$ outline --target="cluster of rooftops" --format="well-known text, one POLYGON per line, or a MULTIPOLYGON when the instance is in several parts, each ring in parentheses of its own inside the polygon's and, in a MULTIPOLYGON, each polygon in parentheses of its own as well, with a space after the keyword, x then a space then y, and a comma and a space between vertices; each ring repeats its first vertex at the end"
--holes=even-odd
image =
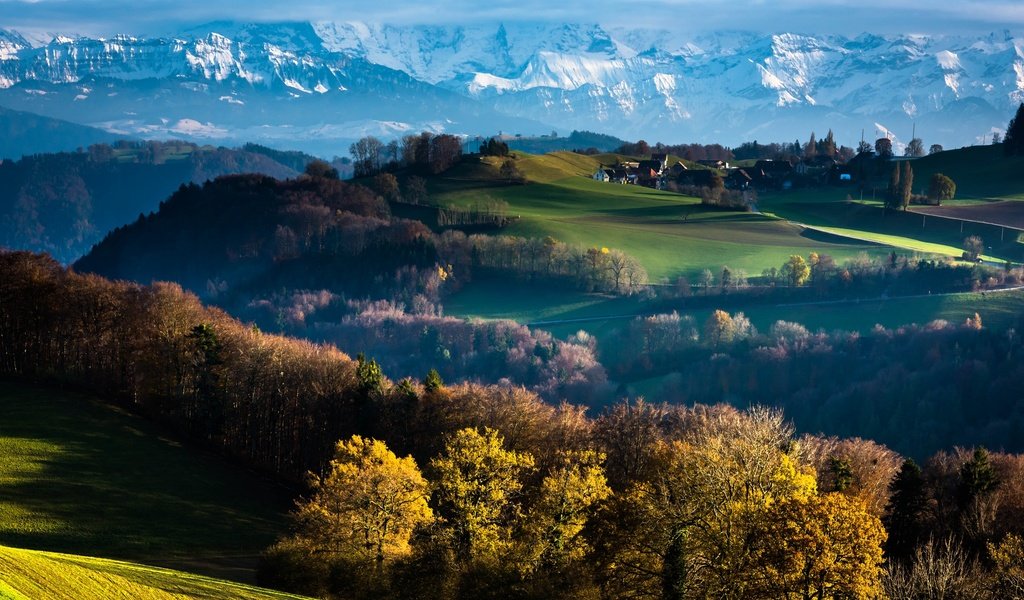
POLYGON ((853 180, 850 166, 839 163, 833 158, 822 156, 794 164, 786 160, 759 159, 753 166, 737 167, 724 160, 693 160, 689 166, 679 159, 669 166, 668 154, 654 153, 650 159, 634 161, 620 161, 609 167, 602 165, 593 175, 594 180, 610 183, 640 185, 657 189, 665 189, 670 182, 683 186, 710 187, 723 186, 728 189, 741 190, 755 189, 762 191, 792 188, 798 177, 820 177, 836 184, 853 180))

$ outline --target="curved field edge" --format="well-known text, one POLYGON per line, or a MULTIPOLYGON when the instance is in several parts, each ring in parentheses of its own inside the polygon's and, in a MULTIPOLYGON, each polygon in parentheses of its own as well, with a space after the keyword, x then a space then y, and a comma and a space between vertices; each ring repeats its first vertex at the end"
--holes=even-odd
POLYGON ((118 597, 145 600, 199 598, 210 600, 229 599, 249 600, 298 599, 302 597, 247 585, 168 569, 115 560, 68 554, 20 549, 0 546, 0 598, 17 600, 38 598, 78 600, 118 597))

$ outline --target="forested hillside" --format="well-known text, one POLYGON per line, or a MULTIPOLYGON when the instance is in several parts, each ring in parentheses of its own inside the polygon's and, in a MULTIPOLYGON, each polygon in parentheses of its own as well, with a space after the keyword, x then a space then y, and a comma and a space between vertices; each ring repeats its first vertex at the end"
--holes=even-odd
MULTIPOLYGON (((553 402, 565 397, 591 402, 607 399, 606 376, 594 358, 593 341, 587 338, 561 340, 512 322, 471 323, 443 316, 442 297, 485 274, 518 279, 540 285, 627 295, 641 290, 647 274, 635 259, 615 249, 570 246, 551 239, 542 240, 464 232, 450 227, 436 232, 421 221, 395 217, 380 190, 341 181, 322 163, 308 174, 286 181, 252 175, 219 178, 202 186, 183 186, 154 213, 113 232, 75 265, 76 270, 145 283, 155 280, 175 281, 240 317, 250 319, 266 330, 293 333, 372 355, 397 376, 420 376, 424 359, 450 380, 476 380, 495 383, 506 378, 541 392, 553 402)), ((466 217, 462 221, 489 220, 497 213, 452 209, 444 214, 466 217)), ((409 178, 402 189, 395 182, 392 194, 408 192, 409 178)), ((468 228, 498 233, 498 226, 468 228)), ((440 209, 422 206, 423 211, 439 213, 440 209)))
MULTIPOLYGON (((69 383, 99 392, 181 434, 293 482, 311 469, 312 488, 296 505, 295 530, 266 553, 261 570, 262 583, 314 594, 341 597, 418 597, 417 590, 430 589, 439 597, 659 597, 669 590, 679 598, 703 597, 710 590, 724 597, 918 597, 937 585, 976 597, 1004 597, 1020 580, 1024 466, 1020 456, 976 449, 936 453, 921 467, 868 440, 796 435, 779 411, 621 401, 590 418, 580 406, 547 404, 534 394, 516 386, 447 385, 432 371, 419 380, 390 381, 373 360, 264 333, 205 306, 173 284, 138 286, 70 272, 43 256, 0 252, 0 372, 3 376, 69 383)), ((984 345, 985 334, 974 325, 953 336, 955 345, 984 345)), ((952 335, 944 329, 929 340, 941 348, 952 335)), ((1002 350, 1016 354, 1021 342, 1014 340, 1002 350)))
POLYGON ((120 142, 113 146, 95 145, 79 152, 34 155, 0 163, 0 245, 12 248, 49 252, 61 261, 71 262, 86 252, 110 230, 135 220, 140 215, 156 210, 158 204, 182 184, 205 181, 224 174, 256 172, 278 177, 294 176, 295 171, 262 154, 223 148, 203 147, 181 142, 120 142))

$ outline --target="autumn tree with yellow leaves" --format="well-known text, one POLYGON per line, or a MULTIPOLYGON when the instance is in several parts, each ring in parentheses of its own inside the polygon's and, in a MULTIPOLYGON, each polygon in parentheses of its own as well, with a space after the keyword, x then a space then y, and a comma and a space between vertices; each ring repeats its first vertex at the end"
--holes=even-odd
POLYGON ((295 535, 280 542, 268 552, 269 559, 278 561, 275 576, 280 583, 311 591, 341 591, 350 596, 372 595, 387 585, 387 566, 411 553, 410 539, 415 528, 433 522, 433 513, 428 504, 429 487, 412 457, 398 458, 383 442, 355 435, 337 443, 334 456, 323 475, 310 475, 311 496, 298 502, 293 516, 297 526, 295 535), (295 582, 295 570, 304 576, 295 582))
POLYGON ((556 463, 541 482, 537 500, 528 512, 525 522, 524 548, 519 560, 524 572, 529 573, 546 569, 557 569, 585 558, 592 549, 583 535, 584 528, 599 504, 611 495, 602 464, 605 458, 603 454, 590 450, 561 452, 556 458, 556 463))
POLYGON ((660 466, 648 481, 639 482, 614 503, 600 537, 603 584, 612 596, 659 597, 667 599, 708 598, 799 598, 868 597, 878 589, 883 533, 878 518, 870 515, 857 499, 817 494, 814 470, 807 466, 791 429, 777 412, 757 408, 747 413, 716 413, 690 427, 679 440, 659 443, 658 458, 660 466))
POLYGON ((386 561, 410 553, 409 540, 415 527, 432 521, 434 515, 427 503, 428 485, 412 457, 399 458, 381 441, 363 438, 357 435, 337 444, 335 455, 324 476, 315 476, 311 486, 313 494, 308 500, 300 501, 296 514, 299 525, 299 538, 317 552, 343 553, 351 559, 380 568, 386 561))
POLYGON ((863 502, 840 493, 829 493, 803 498, 791 498, 772 505, 754 530, 759 567, 756 598, 823 600, 835 598, 868 600, 879 597, 883 558, 881 545, 885 539, 885 532, 879 518, 869 513, 863 502))
POLYGON ((534 458, 527 454, 504 449, 502 436, 495 430, 485 427, 481 433, 471 427, 455 432, 448 441, 442 454, 431 462, 431 470, 435 474, 434 497, 444 536, 454 551, 456 560, 463 563, 480 560, 489 561, 503 556, 511 544, 513 523, 518 515, 519 507, 516 502, 523 485, 521 477, 534 468, 534 458))

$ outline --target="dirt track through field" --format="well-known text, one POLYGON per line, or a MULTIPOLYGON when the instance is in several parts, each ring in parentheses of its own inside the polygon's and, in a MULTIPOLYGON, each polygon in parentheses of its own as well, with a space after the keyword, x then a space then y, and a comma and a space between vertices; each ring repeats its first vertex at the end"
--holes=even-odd
POLYGON ((924 207, 913 207, 912 212, 933 216, 956 219, 1016 229, 1024 230, 1024 202, 1018 201, 1002 201, 985 204, 962 206, 924 207))

